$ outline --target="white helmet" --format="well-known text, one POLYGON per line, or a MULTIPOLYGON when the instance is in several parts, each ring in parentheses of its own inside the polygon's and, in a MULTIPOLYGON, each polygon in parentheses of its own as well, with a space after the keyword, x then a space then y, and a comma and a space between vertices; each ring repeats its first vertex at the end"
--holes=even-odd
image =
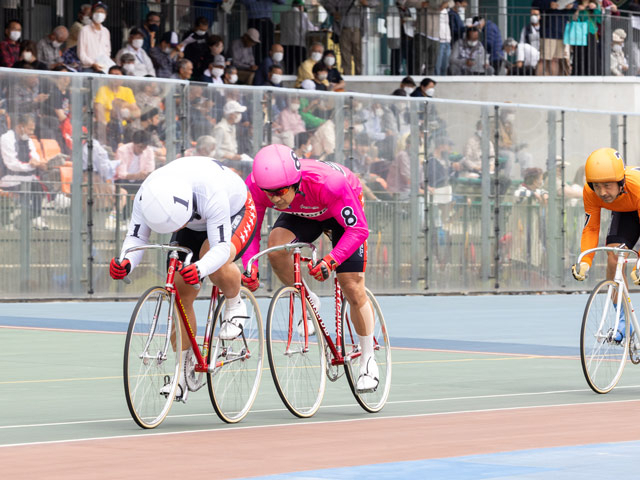
POLYGON ((170 233, 178 230, 191 220, 193 211, 193 192, 191 186, 183 180, 172 178, 166 175, 151 174, 143 183, 136 197, 136 201, 140 204, 142 214, 146 224, 154 231, 160 233, 170 233))

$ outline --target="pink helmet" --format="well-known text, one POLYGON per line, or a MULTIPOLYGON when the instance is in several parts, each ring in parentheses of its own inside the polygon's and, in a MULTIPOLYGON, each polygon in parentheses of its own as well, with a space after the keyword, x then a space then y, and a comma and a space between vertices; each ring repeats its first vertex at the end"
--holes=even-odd
POLYGON ((278 144, 274 144, 262 148, 255 156, 253 165, 252 174, 257 186, 262 189, 275 189, 297 184, 300 180, 302 176, 300 160, 292 149, 284 145, 278 144))

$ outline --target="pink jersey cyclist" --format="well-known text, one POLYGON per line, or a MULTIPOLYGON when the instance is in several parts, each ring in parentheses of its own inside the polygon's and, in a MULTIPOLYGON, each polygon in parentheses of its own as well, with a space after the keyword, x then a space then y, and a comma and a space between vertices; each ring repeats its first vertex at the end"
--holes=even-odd
MULTIPOLYGON (((319 230, 315 238, 296 232, 300 241, 312 241, 320 235, 324 229, 333 229, 334 238, 337 233, 340 237, 330 254, 338 265, 342 265, 355 253, 364 259, 359 270, 347 269, 338 267, 337 271, 364 271, 366 264, 366 247, 359 252, 359 248, 364 244, 369 234, 367 222, 362 203, 362 186, 355 174, 345 167, 336 163, 314 160, 300 159, 302 177, 298 191, 293 201, 287 208, 281 209, 274 205, 267 194, 257 186, 253 173, 247 177, 246 183, 255 203, 257 214, 257 225, 261 225, 267 208, 271 207, 284 213, 292 215, 300 219, 323 223, 325 228, 319 230), (337 226, 343 227, 344 233, 334 231, 337 226)), ((245 266, 248 259, 259 251, 260 239, 257 235, 242 258, 245 266)), ((302 221, 303 225, 309 225, 309 222, 302 221)), ((287 226, 292 223, 286 220, 287 226)), ((285 223, 279 219, 278 223, 285 223)))

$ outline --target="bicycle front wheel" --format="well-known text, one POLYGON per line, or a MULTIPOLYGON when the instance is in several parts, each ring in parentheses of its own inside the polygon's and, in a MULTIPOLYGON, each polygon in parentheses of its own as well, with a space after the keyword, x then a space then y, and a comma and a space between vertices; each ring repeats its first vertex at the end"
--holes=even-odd
POLYGON ((254 402, 258 392, 261 378, 264 354, 264 339, 262 319, 257 302, 253 294, 243 286, 240 291, 240 295, 247 308, 247 317, 243 324, 243 331, 241 335, 232 340, 221 340, 218 335, 226 306, 226 299, 222 299, 216 310, 212 342, 209 352, 208 361, 211 370, 208 376, 208 388, 211 401, 216 412, 221 419, 228 423, 236 423, 242 420, 249 412, 254 402))
MULTIPOLYGON (((605 280, 598 284, 591 293, 586 306, 582 322, 580 348, 582 368, 587 382, 591 389, 598 393, 607 393, 613 389, 622 375, 628 353, 629 321, 625 322, 627 331, 622 342, 615 342, 617 317, 614 302, 618 294, 618 284, 610 280, 605 280)), ((626 319, 629 319, 627 302, 623 300, 623 306, 626 319)))
POLYGON ((360 392, 356 387, 359 374, 359 356, 360 348, 358 342, 358 336, 351 321, 350 308, 348 303, 345 299, 342 308, 342 350, 345 357, 344 369, 350 388, 360 406, 365 410, 371 413, 379 412, 384 406, 390 393, 392 365, 391 358, 391 351, 386 323, 380 307, 374 295, 370 290, 366 289, 367 296, 373 308, 375 321, 374 332, 374 357, 379 369, 379 383, 377 388, 373 391, 360 392))
POLYGON ((152 287, 141 296, 134 309, 130 322, 125 342, 124 361, 124 385, 127 404, 134 421, 142 428, 154 428, 162 422, 169 412, 175 397, 180 373, 180 328, 176 328, 175 320, 169 329, 168 315, 171 300, 171 296, 164 287, 152 287), (170 393, 160 393, 166 384, 171 384, 170 393))
POLYGON ((325 371, 326 361, 323 338, 314 313, 308 301, 304 301, 309 329, 313 328, 313 335, 308 335, 308 342, 305 346, 305 337, 304 326, 302 322, 303 305, 299 291, 292 287, 283 287, 276 292, 271 301, 266 324, 267 332, 266 343, 271 372, 278 394, 289 411, 298 417, 305 418, 314 415, 322 402, 326 381, 325 371))

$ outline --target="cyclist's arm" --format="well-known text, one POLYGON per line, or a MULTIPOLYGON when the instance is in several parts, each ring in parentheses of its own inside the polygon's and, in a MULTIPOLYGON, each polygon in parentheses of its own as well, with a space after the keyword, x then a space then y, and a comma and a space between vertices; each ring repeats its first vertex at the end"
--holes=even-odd
POLYGON ((265 214, 267 206, 264 202, 265 195, 256 186, 251 180, 251 174, 247 179, 246 183, 254 201, 256 209, 256 232, 252 241, 247 248, 242 257, 242 264, 245 269, 250 258, 259 252, 261 239, 261 227, 265 214))
MULTIPOLYGON (((127 234, 122 245, 121 254, 127 249, 132 247, 145 245, 149 243, 149 238, 152 230, 144 223, 138 204, 134 201, 131 218, 127 234)), ((143 251, 138 251, 127 254, 126 258, 131 262, 131 271, 139 264, 143 256, 143 251)))
MULTIPOLYGON (((583 193, 583 200, 585 211, 585 221, 581 239, 581 251, 583 251, 597 247, 599 238, 600 224, 601 210, 600 206, 595 203, 587 191, 585 186, 583 193)), ((583 261, 591 265, 594 255, 593 253, 584 257, 583 261)))
POLYGON ((339 265, 350 257, 365 241, 368 238, 369 232, 368 226, 363 207, 361 196, 347 183, 346 178, 338 176, 332 176, 324 185, 326 193, 334 198, 328 202, 329 207, 329 211, 332 215, 345 230, 344 234, 330 253, 339 265))
POLYGON ((204 211, 204 215, 207 220, 207 237, 210 247, 206 254, 195 263, 203 277, 212 274, 225 264, 229 258, 232 232, 230 220, 230 209, 227 197, 222 195, 216 195, 208 201, 204 211))

